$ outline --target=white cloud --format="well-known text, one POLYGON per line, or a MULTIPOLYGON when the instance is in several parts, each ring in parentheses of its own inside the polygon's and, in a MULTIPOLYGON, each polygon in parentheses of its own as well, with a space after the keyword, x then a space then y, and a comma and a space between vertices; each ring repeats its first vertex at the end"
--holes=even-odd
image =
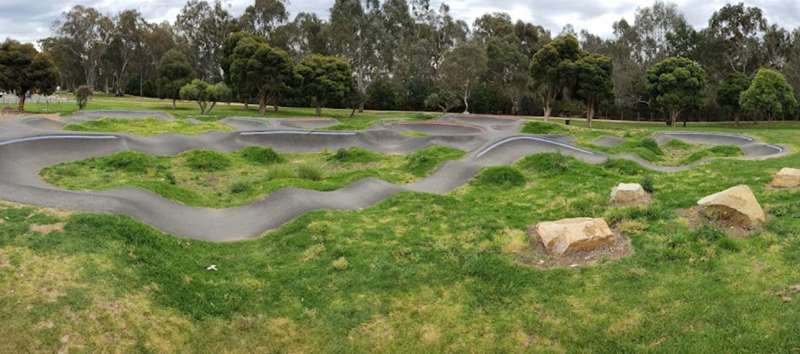
MULTIPOLYGON (((604 37, 612 36, 612 23, 624 17, 631 21, 636 8, 653 5, 651 0, 507 0, 448 0, 452 15, 470 24, 482 14, 493 12, 508 12, 513 18, 541 25, 557 34, 567 23, 571 24, 579 31, 584 29, 604 37)), ((53 21, 64 11, 77 4, 94 7, 105 14, 113 14, 127 8, 138 9, 150 22, 173 21, 186 0, 74 0, 60 1, 0 0, 0 38, 10 37, 25 41, 34 41, 49 35, 53 21)), ((776 22, 791 30, 800 26, 800 0, 745 0, 748 5, 761 7, 772 24, 776 22)), ((705 26, 710 15, 717 9, 729 2, 738 2, 738 0, 674 0, 692 25, 701 28, 705 26)), ((300 12, 313 12, 324 18, 328 17, 333 0, 289 0, 287 6, 293 16, 300 12)), ((253 0, 224 0, 223 2, 233 14, 239 15, 253 0)), ((432 0, 432 5, 438 7, 440 0, 432 0)))

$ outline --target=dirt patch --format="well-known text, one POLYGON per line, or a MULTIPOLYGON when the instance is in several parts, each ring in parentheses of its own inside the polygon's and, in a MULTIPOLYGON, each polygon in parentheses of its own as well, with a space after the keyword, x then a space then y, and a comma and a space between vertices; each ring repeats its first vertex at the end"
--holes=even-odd
POLYGON ((701 228, 705 225, 711 225, 716 227, 732 238, 737 239, 743 239, 763 231, 761 227, 753 228, 746 228, 741 226, 742 224, 739 220, 723 218, 710 218, 703 212, 701 207, 697 206, 689 209, 680 209, 676 212, 679 217, 686 220, 691 230, 697 230, 701 228))
POLYGON ((795 296, 800 295, 800 284, 796 284, 788 287, 779 291, 775 292, 776 297, 777 296, 785 303, 791 302, 795 296))
POLYGON ((535 235, 534 227, 530 227, 528 234, 529 238, 527 250, 517 253, 516 261, 521 264, 542 269, 569 267, 571 268, 592 266, 604 261, 615 261, 629 256, 633 254, 633 248, 630 240, 621 233, 616 227, 612 229, 615 237, 613 242, 610 244, 591 251, 586 251, 576 252, 562 256, 552 256, 547 253, 545 248, 535 235))
POLYGON ((61 222, 63 223, 58 223, 46 225, 40 225, 34 224, 30 226, 30 231, 44 234, 48 234, 52 232, 59 232, 64 230, 65 223, 61 222))

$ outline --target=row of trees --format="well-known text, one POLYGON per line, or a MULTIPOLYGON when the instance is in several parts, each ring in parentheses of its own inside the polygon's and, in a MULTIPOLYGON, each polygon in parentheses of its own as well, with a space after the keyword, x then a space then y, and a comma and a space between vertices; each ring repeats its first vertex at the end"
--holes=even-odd
MULTIPOLYGON (((428 0, 334 0, 329 21, 305 12, 290 18, 282 0, 257 0, 239 16, 234 16, 219 2, 188 0, 174 23, 148 24, 136 10, 127 10, 108 17, 89 7, 75 6, 55 24, 55 36, 41 40, 41 47, 59 69, 61 87, 72 89, 84 84, 106 91, 157 97, 179 97, 179 90, 194 77, 212 83, 225 82, 236 99, 259 104, 262 110, 269 104, 310 105, 313 98, 298 87, 297 66, 312 55, 344 57, 352 70, 352 92, 326 103, 330 105, 409 110, 439 109, 447 111, 456 109, 482 113, 580 115, 646 119, 700 117, 704 119, 738 119, 744 115, 734 89, 749 85, 759 68, 769 68, 784 76, 795 92, 800 86, 800 30, 790 31, 768 22, 760 8, 728 3, 713 14, 704 30, 693 29, 676 6, 659 0, 651 6, 638 9, 631 23, 624 19, 613 24, 614 36, 606 40, 586 31, 577 33, 568 25, 556 36, 536 24, 512 20, 508 14, 496 13, 482 15, 470 25, 452 17, 446 4, 434 9, 428 0), (701 92, 675 110, 648 78, 656 63, 678 56, 698 64, 705 78, 687 86, 697 86, 701 92), (177 86, 164 81, 164 63, 181 54, 192 76, 177 86), (278 63, 269 67, 240 69, 252 60, 278 63), (249 77, 269 76, 268 81, 252 82, 249 77)), ((784 110, 773 117, 796 116, 796 110, 784 110)))

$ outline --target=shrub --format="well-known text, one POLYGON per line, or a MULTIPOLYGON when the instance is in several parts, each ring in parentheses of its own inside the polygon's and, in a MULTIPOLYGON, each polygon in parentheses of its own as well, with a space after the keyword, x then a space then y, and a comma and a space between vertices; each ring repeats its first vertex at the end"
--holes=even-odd
POLYGON ((648 175, 644 177, 641 181, 641 185, 643 189, 647 192, 651 194, 655 192, 654 181, 652 177, 648 175))
POLYGON ((648 150, 657 155, 663 155, 663 151, 660 148, 658 144, 654 139, 650 138, 645 138, 639 142, 638 147, 640 147, 648 150))
POLYGON ((80 110, 84 110, 87 105, 90 98, 93 94, 93 91, 91 87, 87 85, 81 85, 75 92, 76 99, 79 109, 80 110))
POLYGON ((478 183, 483 185, 502 186, 513 187, 525 185, 526 180, 523 174, 514 168, 507 166, 503 166, 501 167, 492 167, 483 171, 478 178, 478 183))
POLYGON ((256 164, 266 165, 285 162, 287 160, 282 156, 280 155, 271 148, 260 147, 256 146, 248 146, 241 150, 240 153, 243 158, 249 162, 256 164))
POLYGON ((307 165, 302 165, 297 168, 297 175, 299 178, 314 181, 318 181, 323 178, 323 174, 322 170, 318 167, 314 165, 306 164, 307 165))
POLYGON ((209 172, 223 170, 227 168, 231 165, 231 161, 223 154, 214 151, 204 150, 197 150, 186 153, 186 164, 192 169, 198 171, 204 171, 209 172))
POLYGON ((144 154, 132 151, 125 151, 106 157, 102 164, 106 167, 111 169, 120 170, 132 173, 138 173, 142 174, 155 165, 153 158, 144 154))
POLYGON ((694 162, 710 156, 727 157, 738 156, 742 154, 741 150, 738 146, 730 145, 718 145, 704 150, 698 151, 692 154, 683 161, 684 164, 694 162))
POLYGON ((230 192, 234 194, 238 194, 247 192, 251 190, 251 185, 245 182, 243 182, 239 181, 232 184, 230 188, 230 192))
POLYGON ((640 166, 636 163, 632 161, 621 159, 610 159, 603 164, 603 168, 615 173, 622 175, 637 175, 642 173, 646 171, 640 166))
POLYGON ((376 161, 380 159, 379 155, 363 148, 355 147, 351 148, 341 148, 334 154, 327 159, 331 161, 346 163, 364 163, 376 161))
POLYGON ((559 153, 544 153, 542 154, 537 154, 526 157, 520 162, 520 166, 524 169, 548 175, 554 175, 561 174, 567 171, 569 162, 566 156, 559 153))
POLYGON ((566 130, 558 125, 550 123, 539 122, 535 121, 532 121, 525 124, 522 130, 523 133, 532 134, 551 134, 557 132, 562 132, 566 130))
POLYGON ((460 150, 452 148, 440 146, 434 146, 418 151, 408 156, 407 155, 405 169, 414 175, 419 177, 427 175, 440 165, 443 161, 457 159, 462 157, 464 153, 460 150))
POLYGON ((672 139, 665 145, 668 147, 674 149, 686 150, 692 147, 692 145, 683 141, 676 139, 672 139))

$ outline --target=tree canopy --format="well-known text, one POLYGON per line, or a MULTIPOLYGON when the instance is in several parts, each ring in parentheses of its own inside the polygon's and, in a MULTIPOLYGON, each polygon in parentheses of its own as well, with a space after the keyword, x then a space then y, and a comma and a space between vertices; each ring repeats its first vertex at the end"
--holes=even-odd
POLYGON ((184 86, 180 90, 180 98, 187 100, 196 100, 201 110, 201 114, 205 115, 210 113, 219 101, 224 101, 229 99, 231 95, 231 91, 224 83, 210 84, 202 80, 196 79, 184 86))
POLYGON ((164 55, 159 64, 159 89, 162 98, 168 98, 173 100, 173 108, 175 108, 175 101, 180 98, 180 92, 181 88, 192 80, 193 74, 192 67, 186 55, 176 50, 170 50, 164 55))
POLYGON ((685 110, 699 107, 702 103, 702 95, 706 80, 705 72, 701 66, 692 60, 681 57, 672 57, 657 63, 648 70, 646 76, 646 88, 649 94, 658 106, 669 112, 670 124, 674 126, 680 113, 685 110))
POLYGON ((27 95, 35 93, 49 95, 55 91, 58 84, 58 71, 47 55, 38 52, 32 44, 22 44, 13 40, 7 40, 0 45, 0 91, 12 92, 18 96, 18 111, 23 112, 27 95))
POLYGON ((299 63, 296 67, 296 72, 301 83, 300 90, 312 103, 315 107, 317 116, 321 115, 321 110, 322 106, 329 102, 337 100, 343 100, 351 92, 353 87, 352 73, 349 64, 343 59, 336 57, 317 55, 311 55, 299 63))
POLYGON ((794 114, 798 107, 798 103, 793 89, 786 81, 782 74, 772 69, 760 69, 755 76, 749 88, 740 94, 740 104, 743 110, 750 112, 755 115, 767 117, 770 121, 776 118, 782 118, 790 114, 794 114))
POLYGON ((570 74, 571 66, 579 57, 581 52, 577 39, 573 36, 567 35, 555 39, 536 52, 531 61, 530 74, 534 87, 539 93, 543 101, 545 121, 549 118, 552 110, 552 105, 558 94, 560 94, 570 74))

